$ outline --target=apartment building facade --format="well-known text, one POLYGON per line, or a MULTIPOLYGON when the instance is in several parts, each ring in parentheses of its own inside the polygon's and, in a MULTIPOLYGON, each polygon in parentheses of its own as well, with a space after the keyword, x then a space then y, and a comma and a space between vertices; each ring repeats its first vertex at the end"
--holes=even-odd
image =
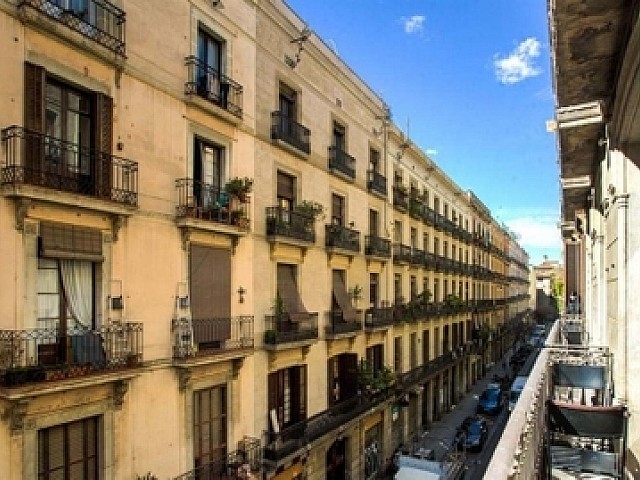
POLYGON ((0 274, 0 460, 7 478, 134 478, 148 474, 161 478, 372 478, 386 467, 397 448, 448 410, 513 341, 525 311, 526 254, 472 192, 462 190, 395 125, 384 102, 281 1, 216 2, 195 0, 158 5, 146 0, 0 0, 2 65, 0 112, 1 143, 0 252, 7 261, 0 274))
POLYGON ((638 457, 640 426, 637 415, 640 398, 640 391, 633 381, 639 370, 637 350, 633 341, 640 305, 634 287, 638 281, 640 244, 636 222, 640 184, 639 128, 638 105, 640 94, 639 68, 640 48, 638 41, 640 2, 613 1, 595 10, 578 2, 557 0, 549 3, 550 30, 557 104, 556 116, 562 189, 562 230, 565 248, 566 305, 572 292, 577 294, 585 341, 590 346, 604 346, 610 349, 614 360, 613 377, 616 402, 627 407, 629 414, 627 468, 634 477, 640 472, 638 457))

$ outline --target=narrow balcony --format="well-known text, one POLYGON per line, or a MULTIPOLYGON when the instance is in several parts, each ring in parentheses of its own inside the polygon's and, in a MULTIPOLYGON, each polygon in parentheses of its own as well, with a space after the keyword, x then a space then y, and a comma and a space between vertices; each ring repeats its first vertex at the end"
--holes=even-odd
POLYGON ((63 331, 54 325, 50 328, 37 328, 21 330, 0 330, 0 385, 7 387, 14 387, 26 384, 81 377, 110 370, 137 368, 142 362, 143 323, 125 322, 115 322, 92 329, 80 326, 70 327, 63 331))
POLYGON ((396 209, 404 213, 406 213, 408 209, 408 194, 406 188, 402 185, 394 185, 393 190, 393 204, 396 209))
POLYGON ((425 262, 425 252, 422 250, 416 248, 412 248, 411 251, 411 264, 415 266, 423 266, 425 262))
POLYGON ((206 100, 214 105, 238 118, 242 118, 243 112, 243 87, 229 77, 216 70, 206 63, 194 56, 188 56, 185 60, 187 68, 188 80, 185 85, 185 92, 188 96, 194 94, 206 100))
POLYGON ((318 338, 318 312, 302 312, 300 313, 285 313, 278 315, 269 315, 265 316, 265 325, 264 342, 266 348, 277 349, 283 345, 286 349, 288 345, 302 342, 307 344, 314 343, 318 338))
POLYGON ((413 218, 417 220, 421 220, 423 216, 424 204, 421 198, 416 195, 411 194, 409 200, 408 207, 409 215, 413 218))
POLYGON ((325 326, 325 334, 327 338, 339 338, 353 334, 353 336, 361 332, 363 327, 362 322, 362 314, 361 310, 357 310, 357 319, 346 319, 342 310, 335 310, 327 312, 327 322, 325 326))
POLYGON ((350 228, 339 225, 326 224, 325 227, 325 246, 329 249, 336 249, 359 253, 360 251, 360 232, 350 228))
POLYGON ((434 221, 434 225, 435 229, 439 231, 443 231, 445 226, 445 217, 439 213, 435 213, 434 221))
POLYGON ((80 2, 68 2, 68 5, 62 6, 60 0, 20 0, 17 7, 26 14, 26 8, 45 17, 60 23, 88 39, 93 41, 121 57, 126 57, 125 29, 126 15, 124 11, 106 0, 87 0, 80 2))
POLYGON ((138 206, 138 163, 90 148, 22 128, 14 125, 1 130, 0 139, 5 145, 6 156, 0 172, 0 181, 2 185, 10 185, 14 187, 12 195, 31 196, 19 188, 25 185, 73 193, 120 204, 130 207, 138 206))
POLYGON ((248 196, 242 201, 234 197, 232 198, 221 188, 190 178, 176 179, 176 186, 178 193, 178 204, 176 208, 176 216, 181 219, 192 219, 224 225, 231 226, 243 231, 249 230, 250 222, 249 216, 250 204, 248 196))
POLYGON ((173 478, 173 480, 193 480, 197 479, 218 480, 234 480, 256 478, 260 478, 262 471, 262 450, 259 439, 250 439, 247 438, 239 443, 241 448, 211 462, 199 465, 190 471, 173 478))
POLYGON ((436 269, 437 261, 437 256, 434 254, 429 252, 425 252, 425 258, 424 267, 430 270, 434 270, 436 269))
POLYGON ((423 214, 422 218, 423 222, 424 223, 429 226, 435 226, 436 220, 436 214, 434 210, 430 208, 425 206, 423 210, 423 214))
POLYGON ((367 235, 365 238, 365 253, 367 256, 376 257, 380 258, 387 259, 391 257, 391 242, 387 239, 382 238, 374 235, 367 235))
POLYGON ((328 166, 330 171, 346 179, 346 180, 351 181, 355 179, 355 171, 356 159, 348 154, 348 153, 334 146, 328 148, 329 161, 328 166))
POLYGON ((387 194, 387 181, 386 177, 379 173, 374 170, 367 170, 367 176, 368 180, 367 183, 367 187, 370 192, 375 194, 381 197, 386 198, 387 194))
POLYGON ((411 263, 412 259, 412 249, 410 246, 402 244, 393 244, 392 246, 393 262, 397 264, 407 264, 411 263))
POLYGON ((298 123, 294 120, 288 117, 278 110, 271 113, 271 136, 272 140, 280 140, 300 151, 308 155, 310 154, 310 130, 304 126, 298 123))
POLYGON ((307 243, 315 243, 315 225, 313 217, 299 212, 288 210, 278 206, 266 208, 266 235, 274 239, 277 237, 283 237, 307 243))
POLYGON ((366 310, 365 315, 365 329, 368 331, 373 331, 387 328, 394 324, 393 307, 374 307, 366 310))
POLYGON ((247 349, 254 349, 254 316, 246 315, 229 318, 205 318, 197 319, 181 318, 173 320, 171 329, 173 340, 173 358, 184 360, 190 358, 212 356, 231 353, 247 349))

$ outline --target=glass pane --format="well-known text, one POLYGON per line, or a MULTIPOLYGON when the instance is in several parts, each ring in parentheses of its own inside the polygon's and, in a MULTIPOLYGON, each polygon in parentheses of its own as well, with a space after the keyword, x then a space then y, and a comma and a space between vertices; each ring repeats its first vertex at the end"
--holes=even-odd
POLYGON ((52 470, 64 467, 64 432, 63 427, 59 426, 48 429, 48 451, 49 449, 48 461, 49 469, 52 470))

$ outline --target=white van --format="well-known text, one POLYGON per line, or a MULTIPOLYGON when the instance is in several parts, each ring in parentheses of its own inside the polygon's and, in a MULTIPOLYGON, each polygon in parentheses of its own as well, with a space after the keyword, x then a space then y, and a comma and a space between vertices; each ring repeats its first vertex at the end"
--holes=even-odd
POLYGON ((513 411, 528 378, 527 376, 517 376, 514 380, 511 387, 509 395, 509 401, 508 408, 510 412, 513 411))

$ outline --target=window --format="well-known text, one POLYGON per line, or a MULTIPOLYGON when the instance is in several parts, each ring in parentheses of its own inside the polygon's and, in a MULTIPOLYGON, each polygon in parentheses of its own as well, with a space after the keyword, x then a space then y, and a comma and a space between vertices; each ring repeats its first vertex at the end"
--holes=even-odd
POLYGON ((379 226, 379 214, 376 210, 370 209, 369 212, 369 232, 370 236, 376 237, 378 236, 379 226))
POLYGON ((112 173, 102 156, 94 155, 96 150, 110 155, 112 147, 112 121, 113 101, 105 95, 82 90, 49 76, 43 67, 25 62, 25 128, 33 133, 26 136, 24 181, 51 188, 89 195, 111 198, 112 173))
POLYGON ((197 206, 207 210, 223 208, 228 208, 229 199, 223 191, 225 182, 225 148, 206 141, 197 137, 194 140, 193 183, 193 194, 197 206))
POLYGON ((366 348, 366 361, 371 367, 374 373, 379 372, 384 366, 384 348, 383 344, 377 344, 366 348))
POLYGON ((332 194, 332 204, 331 221, 332 225, 345 226, 345 201, 344 197, 336 194, 332 194))
POLYGON ((402 342, 402 338, 403 337, 399 336, 394 338, 394 371, 397 373, 403 373, 403 363, 402 342))
POLYGON ((334 121, 332 135, 332 145, 337 151, 346 152, 346 130, 344 126, 334 121))
POLYGON ((429 237, 428 233, 424 233, 423 236, 423 249, 425 252, 426 254, 429 250, 429 237))
POLYGON ((411 301, 415 301, 417 298, 418 293, 417 290, 417 281, 416 276, 412 275, 410 278, 410 289, 411 301))
MULTIPOLYGON (((288 86, 280 82, 279 91, 279 110, 283 118, 293 121, 297 121, 297 111, 298 105, 297 96, 297 92, 288 86)), ((289 122, 284 122, 283 126, 289 125, 289 122)))
POLYGON ((92 417, 85 419, 43 429, 38 431, 38 480, 73 480, 78 479, 89 480, 101 478, 100 471, 101 464, 100 445, 100 424, 99 417, 92 417))
POLYGON ((194 468, 198 468, 225 457, 227 453, 227 388, 223 385, 196 391, 193 394, 194 406, 193 417, 193 436, 194 468))
POLYGON ((279 171, 277 173, 277 203, 280 208, 285 211, 291 211, 296 203, 296 181, 295 177, 279 171))
POLYGON ((228 95, 228 83, 223 84, 222 80, 224 51, 224 42, 214 36, 202 28, 199 28, 198 32, 197 47, 198 70, 197 73, 197 84, 198 94, 205 97, 212 96, 214 100, 218 100, 222 103, 226 103, 228 95))
POLYGON ((439 239, 438 237, 434 237, 433 242, 433 253, 436 255, 440 255, 439 243, 439 239))
POLYGON ((417 249, 418 247, 417 233, 417 229, 414 227, 412 227, 410 232, 410 236, 411 246, 413 249, 417 249))
POLYGON ((378 295, 379 287, 379 274, 375 273, 370 273, 369 278, 369 296, 370 306, 376 308, 379 304, 379 293, 378 295))
POLYGON ((402 279, 401 274, 394 274, 394 302, 397 304, 405 303, 402 294, 402 279))
POLYGON ((394 241, 399 244, 403 243, 402 242, 402 233, 403 228, 402 223, 401 221, 395 221, 394 226, 394 241))
POLYGON ((410 334, 410 369, 412 369, 416 368, 418 364, 417 353, 417 334, 418 333, 414 332, 410 334))
POLYGON ((370 148, 369 151, 369 169, 371 172, 380 173, 379 168, 380 170, 380 153, 377 149, 370 148))
POLYGON ((433 208, 435 212, 435 213, 439 214, 440 212, 440 202, 438 197, 436 196, 434 196, 433 203, 434 201, 434 206, 433 208))
POLYGON ((306 418, 306 365, 286 368, 269 374, 268 379, 269 408, 270 416, 270 425, 273 432, 274 427, 273 422, 277 421, 280 429, 284 428, 299 422, 306 418))

